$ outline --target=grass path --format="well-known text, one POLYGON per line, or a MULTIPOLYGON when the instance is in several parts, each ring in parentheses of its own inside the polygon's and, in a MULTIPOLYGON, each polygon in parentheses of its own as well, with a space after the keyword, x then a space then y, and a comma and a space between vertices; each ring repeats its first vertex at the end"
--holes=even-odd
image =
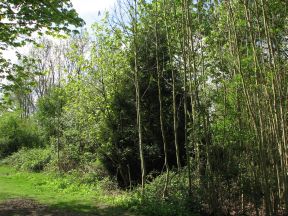
MULTIPOLYGON (((113 198, 103 196, 99 190, 83 185, 72 184, 69 180, 64 177, 62 178, 43 173, 37 173, 19 172, 12 168, 4 166, 0 166, 0 215, 9 215, 7 208, 11 208, 11 200, 18 200, 20 204, 20 212, 22 208, 22 203, 26 203, 28 207, 27 213, 32 208, 38 208, 37 206, 43 210, 47 209, 47 215, 71 215, 101 215, 105 216, 116 215, 124 215, 131 216, 132 214, 124 210, 124 209, 113 204, 113 198), (59 211, 63 213, 58 214, 59 211), (109 199, 109 202, 105 201, 109 199), (48 212, 48 210, 53 212, 48 212)), ((35 213, 26 214, 23 209, 23 214, 18 215, 37 215, 35 213)), ((12 211, 10 215, 15 215, 12 211)), ((15 209, 10 210, 15 212, 15 209)), ((43 212, 39 215, 44 215, 43 212)))

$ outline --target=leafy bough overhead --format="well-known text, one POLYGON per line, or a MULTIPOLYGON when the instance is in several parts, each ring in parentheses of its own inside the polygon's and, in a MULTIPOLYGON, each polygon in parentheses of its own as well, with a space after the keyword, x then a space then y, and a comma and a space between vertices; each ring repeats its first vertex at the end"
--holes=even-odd
POLYGON ((39 0, 1 0, 0 5, 0 73, 9 72, 12 68, 10 61, 3 57, 2 51, 6 50, 10 47, 19 47, 24 45, 28 42, 33 42, 32 33, 36 32, 41 35, 45 32, 51 34, 57 32, 64 32, 68 33, 71 32, 71 26, 79 27, 83 26, 84 22, 78 15, 69 0, 47 0, 43 1, 39 0))
POLYGON ((17 0, 3 0, 0 4, 0 45, 1 49, 6 49, 8 45, 13 46, 19 46, 23 45, 27 41, 31 41, 30 35, 34 32, 45 28, 49 31, 61 31, 70 32, 69 25, 73 25, 76 27, 81 27, 85 22, 80 18, 79 18, 77 13, 69 0, 46 0, 48 1, 32 0, 23 1, 17 0))

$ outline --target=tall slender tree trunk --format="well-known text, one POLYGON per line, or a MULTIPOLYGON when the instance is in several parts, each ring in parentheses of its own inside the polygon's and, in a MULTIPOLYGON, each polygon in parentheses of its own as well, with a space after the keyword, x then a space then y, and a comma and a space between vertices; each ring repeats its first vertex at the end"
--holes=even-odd
POLYGON ((166 168, 166 178, 163 193, 163 197, 164 199, 167 195, 167 190, 169 178, 169 172, 168 155, 167 144, 164 126, 163 106, 162 99, 161 80, 162 75, 163 75, 160 70, 159 58, 159 54, 158 35, 158 1, 156 0, 156 5, 155 30, 154 28, 155 36, 155 41, 156 61, 157 79, 158 91, 159 111, 159 117, 163 144, 164 156, 164 165, 166 168))
MULTIPOLYGON (((175 77, 175 70, 173 64, 173 58, 171 50, 171 41, 167 22, 168 18, 167 16, 167 12, 166 8, 164 8, 164 19, 166 34, 167 44, 168 48, 169 60, 169 68, 171 69, 172 77, 172 91, 173 111, 173 127, 174 141, 176 157, 178 171, 180 171, 181 168, 180 151, 178 140, 178 119, 177 115, 176 96, 176 89, 175 82, 176 84, 175 77)), ((169 1, 169 5, 166 0, 164 0, 164 5, 165 7, 169 6, 168 7, 170 6, 170 2, 169 1)))
POLYGON ((184 90, 184 97, 183 101, 184 105, 184 140, 186 152, 187 173, 188 175, 188 193, 190 197, 192 192, 191 172, 190 151, 188 140, 188 126, 187 105, 187 70, 188 72, 187 65, 187 55, 188 57, 187 51, 187 47, 188 33, 187 28, 188 30, 186 15, 186 10, 188 10, 188 7, 187 0, 182 0, 182 22, 183 40, 181 44, 182 48, 183 61, 184 71, 183 78, 184 82, 183 86, 184 90))
POLYGON ((142 196, 144 195, 144 191, 146 178, 146 170, 145 165, 144 152, 142 140, 142 129, 141 108, 141 97, 139 81, 138 60, 138 53, 137 51, 138 47, 137 43, 138 27, 137 29, 138 21, 138 13, 137 6, 138 8, 137 0, 134 0, 133 31, 134 54, 134 70, 135 80, 136 100, 136 108, 137 118, 138 134, 139 150, 141 166, 141 178, 142 192, 142 196))

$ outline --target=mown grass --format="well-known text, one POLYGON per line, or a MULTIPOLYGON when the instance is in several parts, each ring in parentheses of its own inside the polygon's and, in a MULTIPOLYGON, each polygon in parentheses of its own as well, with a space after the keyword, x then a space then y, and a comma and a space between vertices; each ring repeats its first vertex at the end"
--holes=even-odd
POLYGON ((10 199, 18 198, 25 199, 33 199, 39 202, 50 206, 54 208, 68 209, 73 211, 86 212, 94 212, 100 215, 123 215, 127 215, 125 209, 120 205, 124 195, 111 196, 103 194, 100 188, 96 186, 84 185, 76 182, 72 182, 70 178, 66 176, 59 176, 49 173, 34 173, 19 171, 13 168, 0 165, 0 202, 10 199))

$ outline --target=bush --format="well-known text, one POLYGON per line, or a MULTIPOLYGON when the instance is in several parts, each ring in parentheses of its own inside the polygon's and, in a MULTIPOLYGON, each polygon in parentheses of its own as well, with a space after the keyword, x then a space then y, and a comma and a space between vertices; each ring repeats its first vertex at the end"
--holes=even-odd
POLYGON ((35 172, 39 172, 41 171, 48 165, 52 158, 52 153, 50 149, 37 148, 35 149, 28 149, 24 148, 3 160, 3 163, 10 165, 18 169, 31 171, 35 172))
POLYGON ((183 216, 187 215, 188 216, 199 215, 200 209, 199 190, 199 186, 197 182, 193 182, 193 193, 191 197, 189 197, 188 192, 188 185, 186 173, 184 168, 180 173, 178 173, 171 171, 169 175, 169 181, 167 193, 167 197, 163 198, 163 191, 166 177, 166 173, 158 176, 145 186, 145 192, 143 198, 142 197, 140 188, 135 190, 132 195, 128 205, 132 208, 146 215, 164 216, 175 216, 179 215, 183 216))
POLYGON ((38 147, 42 146, 42 140, 37 126, 35 122, 31 119, 27 119, 21 118, 19 112, 5 112, 0 117, 0 158, 3 158, 19 150, 20 148, 25 147, 29 148, 38 147))

